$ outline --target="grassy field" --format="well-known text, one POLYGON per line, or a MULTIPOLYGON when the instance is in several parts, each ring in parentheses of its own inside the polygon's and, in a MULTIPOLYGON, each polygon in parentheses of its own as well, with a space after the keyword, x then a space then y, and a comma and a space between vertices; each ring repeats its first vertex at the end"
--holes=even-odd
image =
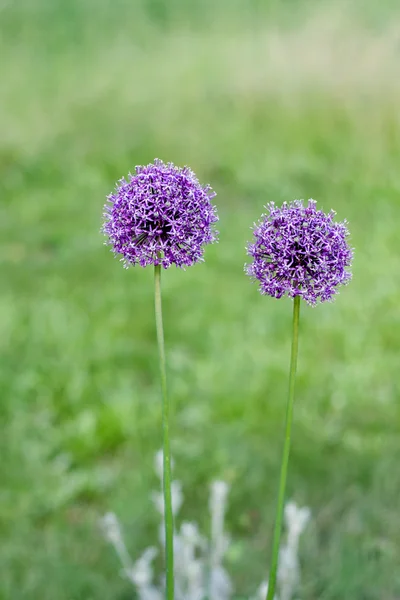
POLYGON ((392 2, 360 2, 345 11, 320 2, 318 11, 303 2, 181 1, 34 0, 1 3, 0 172, 1 285, 0 336, 1 492, 0 597, 5 600, 126 600, 132 597, 129 585, 119 576, 117 560, 98 532, 97 519, 108 509, 120 515, 134 557, 156 537, 157 518, 147 499, 156 482, 152 467, 154 453, 160 446, 160 400, 152 300, 152 270, 124 269, 112 258, 99 233, 104 199, 121 176, 156 157, 189 165, 218 191, 220 243, 207 249, 206 262, 185 272, 172 269, 164 273, 165 323, 170 387, 173 400, 173 452, 186 499, 181 515, 207 526, 205 507, 209 483, 215 476, 232 483, 228 524, 234 540, 227 564, 242 597, 248 597, 263 578, 268 565, 286 394, 291 311, 290 301, 261 297, 242 272, 251 226, 267 202, 312 197, 349 220, 355 254, 354 279, 333 304, 302 310, 299 373, 288 495, 312 508, 312 521, 302 542, 302 600, 395 600, 400 597, 400 452, 399 357, 400 321, 399 265, 400 175, 400 15, 392 2))

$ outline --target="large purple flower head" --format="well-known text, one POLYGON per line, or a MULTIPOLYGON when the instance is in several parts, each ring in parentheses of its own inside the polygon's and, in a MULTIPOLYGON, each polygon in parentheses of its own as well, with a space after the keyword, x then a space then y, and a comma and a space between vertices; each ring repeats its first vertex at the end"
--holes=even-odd
POLYGON ((147 166, 138 166, 134 175, 129 175, 128 182, 123 178, 118 182, 115 192, 108 196, 108 202, 105 207, 103 231, 109 238, 109 243, 115 253, 121 255, 125 266, 140 264, 142 267, 161 264, 165 269, 174 264, 180 267, 189 266, 201 260, 204 252, 204 245, 216 241, 217 234, 212 225, 219 220, 215 209, 210 200, 216 195, 209 186, 202 186, 189 167, 179 168, 170 163, 166 164, 157 159, 147 166))
POLYGON ((306 207, 300 199, 289 203, 285 203, 279 208, 272 203, 267 205, 268 212, 254 228, 255 242, 248 245, 248 254, 253 258, 253 262, 245 268, 248 275, 259 281, 260 292, 279 299, 286 294, 290 297, 301 296, 309 305, 315 305, 319 301, 330 301, 337 292, 337 287, 348 283, 352 277, 348 269, 351 265, 352 257, 352 250, 348 243, 349 233, 345 221, 341 223, 334 222, 335 211, 326 214, 317 209, 315 200, 309 200, 306 207))

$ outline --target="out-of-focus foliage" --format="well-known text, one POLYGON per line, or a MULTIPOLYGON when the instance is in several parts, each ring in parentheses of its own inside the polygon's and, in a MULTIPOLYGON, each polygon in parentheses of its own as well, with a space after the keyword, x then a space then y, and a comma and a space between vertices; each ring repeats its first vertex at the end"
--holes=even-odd
POLYGON ((96 532, 97 517, 110 509, 120 516, 134 556, 154 540, 157 523, 147 504, 153 485, 152 456, 160 444, 160 405, 151 270, 124 270, 109 252, 99 232, 104 198, 123 174, 158 157, 191 167, 218 192, 220 243, 207 250, 205 263, 183 272, 170 269, 163 279, 169 378, 173 408, 173 446, 177 477, 186 482, 185 520, 202 514, 210 479, 221 478, 233 485, 227 527, 237 541, 227 567, 235 576, 235 586, 245 597, 264 576, 268 565, 284 413, 290 338, 290 302, 262 298, 243 272, 250 229, 266 202, 314 197, 325 210, 336 209, 340 220, 347 217, 355 249, 354 280, 332 305, 302 311, 299 374, 288 494, 312 508, 314 518, 300 553, 304 560, 302 599, 390 600, 400 595, 399 438, 400 409, 398 376, 400 327, 398 268, 400 201, 400 87, 398 47, 400 16, 391 2, 346 4, 290 2, 131 2, 26 0, 0 3, 0 104, 1 268, 0 325, 1 497, 0 595, 8 600, 105 600, 130 598, 129 584, 116 576, 116 561, 96 532))

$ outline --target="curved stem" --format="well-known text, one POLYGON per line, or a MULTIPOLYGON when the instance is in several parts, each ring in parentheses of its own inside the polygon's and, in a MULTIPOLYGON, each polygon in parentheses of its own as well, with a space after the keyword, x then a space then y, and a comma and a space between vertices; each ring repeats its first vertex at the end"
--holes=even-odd
POLYGON ((154 273, 155 293, 155 312, 157 336, 159 355, 160 371, 162 394, 162 419, 163 441, 163 482, 164 504, 165 544, 166 568, 166 600, 174 600, 174 567, 173 544, 173 535, 174 531, 172 505, 171 484, 171 467, 170 450, 169 427, 169 404, 167 392, 166 367, 163 326, 161 294, 161 265, 156 265, 154 273))
POLYGON ((285 491, 290 450, 291 433, 294 401, 295 381, 297 364, 300 306, 300 296, 295 296, 293 306, 293 327, 290 368, 289 377, 289 387, 288 400, 286 414, 285 437, 281 467, 278 498, 276 513, 271 564, 267 596, 266 600, 273 600, 275 593, 278 566, 280 541, 284 510, 285 491))

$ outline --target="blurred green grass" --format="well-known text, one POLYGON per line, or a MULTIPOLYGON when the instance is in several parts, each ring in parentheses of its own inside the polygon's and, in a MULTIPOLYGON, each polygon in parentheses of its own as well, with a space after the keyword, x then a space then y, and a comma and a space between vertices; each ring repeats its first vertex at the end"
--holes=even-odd
POLYGON ((0 207, 2 292, 0 300, 1 496, 0 597, 7 599, 101 600, 130 598, 130 586, 119 577, 117 561, 98 533, 96 522, 103 511, 114 510, 122 519, 133 555, 155 540, 157 519, 147 499, 156 482, 152 469, 153 455, 160 445, 160 407, 150 271, 123 270, 103 245, 99 230, 104 199, 120 176, 157 156, 192 168, 218 191, 220 244, 207 249, 206 262, 185 272, 170 270, 164 274, 165 323, 170 385, 174 406, 174 451, 177 477, 183 481, 186 499, 181 516, 206 524, 205 503, 211 478, 223 478, 232 484, 228 525, 235 541, 228 565, 242 594, 249 595, 263 578, 268 564, 282 432, 290 339, 290 302, 261 298, 242 272, 249 229, 266 202, 311 197, 349 221, 355 250, 354 280, 333 305, 303 309, 295 425, 288 494, 313 509, 313 519, 301 548, 304 599, 393 600, 400 595, 399 436, 399 220, 400 216, 399 19, 395 4, 388 2, 330 6, 301 2, 153 2, 36 1, 0 5, 1 104, 0 181, 2 199, 0 207))

